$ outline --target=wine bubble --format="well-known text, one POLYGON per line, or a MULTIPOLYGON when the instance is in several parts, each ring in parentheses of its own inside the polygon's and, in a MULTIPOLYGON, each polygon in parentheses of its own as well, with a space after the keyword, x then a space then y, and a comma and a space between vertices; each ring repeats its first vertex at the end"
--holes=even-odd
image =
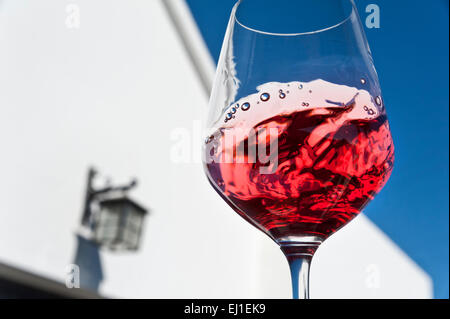
POLYGON ((250 104, 247 102, 243 104, 242 105, 241 107, 242 111, 246 111, 250 109, 250 104))
MULTIPOLYGON (((382 107, 378 106, 384 104, 384 100, 381 100, 381 94, 371 94, 365 90, 335 84, 321 80, 316 80, 307 83, 303 82, 282 83, 276 82, 271 82, 261 85, 257 88, 257 92, 230 105, 227 111, 223 114, 221 122, 226 123, 225 127, 232 123, 239 125, 245 123, 249 125, 257 123, 267 115, 275 115, 283 113, 289 113, 293 111, 309 111, 312 109, 318 109, 317 114, 327 112, 320 109, 323 108, 333 108, 337 109, 342 108, 345 113, 345 117, 352 119, 358 119, 367 120, 375 118, 383 112, 382 107), (252 112, 247 112, 251 108, 252 112)), ((366 87, 371 81, 363 75, 356 78, 357 82, 363 79, 366 81, 366 87)))
POLYGON ((368 115, 375 115, 375 111, 371 108, 369 108, 366 106, 365 105, 363 109, 367 112, 368 115))
POLYGON ((382 104, 382 100, 380 96, 377 96, 375 99, 376 104, 379 106, 383 105, 382 104))
POLYGON ((268 93, 263 93, 262 95, 261 93, 260 99, 264 102, 268 101, 270 98, 270 94, 268 93))

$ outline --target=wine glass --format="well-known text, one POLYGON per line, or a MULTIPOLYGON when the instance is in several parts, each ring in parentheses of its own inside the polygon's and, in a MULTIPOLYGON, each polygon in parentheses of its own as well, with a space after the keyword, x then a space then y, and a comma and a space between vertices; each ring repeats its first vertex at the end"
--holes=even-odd
POLYGON ((242 217, 272 238, 280 247, 289 262, 294 298, 309 298, 309 268, 314 253, 323 241, 359 214, 363 209, 385 185, 393 169, 394 149, 378 79, 360 18, 353 0, 281 0, 275 1, 253 0, 241 0, 233 8, 222 49, 209 106, 206 138, 203 149, 204 168, 210 183, 220 196, 242 217))

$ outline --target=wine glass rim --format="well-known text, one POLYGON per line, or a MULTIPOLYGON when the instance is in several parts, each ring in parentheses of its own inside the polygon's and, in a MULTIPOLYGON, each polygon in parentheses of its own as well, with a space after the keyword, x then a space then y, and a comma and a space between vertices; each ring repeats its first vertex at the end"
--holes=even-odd
POLYGON ((298 33, 281 33, 269 32, 256 29, 248 26, 239 21, 236 15, 237 10, 239 6, 244 0, 238 0, 238 2, 234 5, 233 10, 233 17, 237 24, 246 29, 250 31, 264 35, 279 36, 287 36, 285 37, 294 36, 311 35, 316 34, 327 31, 337 28, 342 25, 349 21, 355 13, 355 8, 353 0, 348 0, 351 4, 352 9, 349 15, 344 19, 340 22, 332 26, 313 31, 302 32, 298 33))

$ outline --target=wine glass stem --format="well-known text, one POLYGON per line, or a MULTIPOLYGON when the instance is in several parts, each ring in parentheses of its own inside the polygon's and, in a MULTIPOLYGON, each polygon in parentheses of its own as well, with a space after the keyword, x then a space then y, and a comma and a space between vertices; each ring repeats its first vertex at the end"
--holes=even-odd
POLYGON ((292 255, 287 257, 289 263, 291 275, 293 296, 293 299, 309 299, 309 283, 310 263, 313 256, 307 255, 292 255))
POLYGON ((314 254, 322 241, 318 238, 314 238, 314 240, 306 240, 294 242, 293 241, 289 242, 280 243, 280 247, 286 257, 290 267, 291 277, 292 283, 293 299, 309 299, 309 282, 310 264, 314 254))

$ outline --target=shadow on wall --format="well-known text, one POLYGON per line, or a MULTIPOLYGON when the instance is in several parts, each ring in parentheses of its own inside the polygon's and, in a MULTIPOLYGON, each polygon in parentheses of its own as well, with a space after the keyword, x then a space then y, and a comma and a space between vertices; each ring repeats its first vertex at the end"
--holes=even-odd
POLYGON ((79 235, 77 235, 77 247, 74 262, 75 265, 78 265, 79 269, 80 279, 80 287, 89 290, 98 292, 100 284, 103 279, 103 273, 100 256, 99 247, 94 243, 86 239, 79 235))

